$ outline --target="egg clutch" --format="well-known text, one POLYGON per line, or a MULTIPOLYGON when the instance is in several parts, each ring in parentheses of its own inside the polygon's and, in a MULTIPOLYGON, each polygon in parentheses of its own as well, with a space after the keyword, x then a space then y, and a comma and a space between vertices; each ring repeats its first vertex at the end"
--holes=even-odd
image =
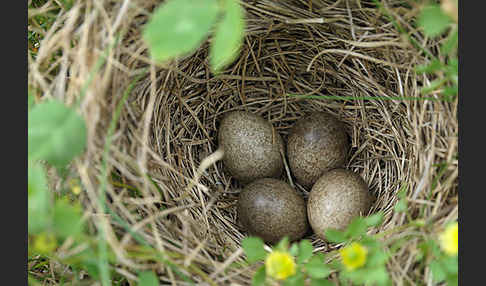
POLYGON ((239 222, 249 234, 257 236, 269 243, 275 243, 287 235, 292 242, 301 238, 309 231, 309 225, 320 238, 325 239, 324 232, 329 229, 344 230, 354 217, 367 214, 373 201, 367 185, 359 175, 348 170, 344 169, 350 145, 343 123, 333 116, 324 112, 313 112, 299 119, 290 130, 286 145, 271 123, 256 114, 243 111, 233 111, 224 116, 220 124, 218 135, 218 146, 224 151, 223 164, 226 170, 244 186, 238 197, 237 210, 239 222), (288 157, 288 165, 291 173, 299 184, 311 190, 306 203, 302 194, 281 179, 284 169, 283 155, 288 157))

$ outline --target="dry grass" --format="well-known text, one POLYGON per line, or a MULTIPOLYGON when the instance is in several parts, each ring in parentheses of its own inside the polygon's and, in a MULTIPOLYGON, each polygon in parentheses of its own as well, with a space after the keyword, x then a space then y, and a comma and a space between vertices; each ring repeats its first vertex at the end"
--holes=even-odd
MULTIPOLYGON (((247 31, 240 57, 222 74, 217 76, 210 73, 208 65, 208 43, 203 44, 194 54, 160 67, 151 62, 145 45, 141 39, 141 30, 158 1, 125 0, 77 1, 70 10, 62 12, 41 43, 36 60, 29 58, 28 84, 46 97, 53 97, 71 103, 78 99, 97 62, 105 51, 109 50, 105 65, 96 73, 83 98, 80 110, 88 124, 88 141, 86 154, 72 165, 86 189, 80 196, 85 208, 85 215, 90 222, 105 224, 109 233, 107 242, 120 259, 115 271, 132 281, 139 269, 156 269, 163 282, 185 285, 183 280, 164 264, 129 257, 126 253, 138 243, 113 219, 100 220, 100 208, 97 199, 102 168, 102 155, 108 128, 115 109, 129 83, 148 68, 148 74, 137 82, 123 107, 109 151, 108 169, 111 176, 107 186, 108 206, 129 224, 156 249, 172 253, 172 261, 196 282, 248 285, 254 269, 231 266, 232 262, 245 259, 239 244, 244 235, 237 226, 235 207, 238 183, 225 172, 221 162, 206 168, 198 182, 194 182, 196 171, 204 158, 217 150, 217 130, 220 117, 230 110, 243 109, 259 114, 271 121, 285 139, 290 126, 308 111, 326 110, 345 122, 353 141, 348 168, 362 175, 378 199, 372 210, 384 210, 386 221, 377 232, 404 224, 405 215, 392 212, 399 189, 406 185, 411 217, 430 218, 436 229, 457 216, 457 145, 458 139, 457 102, 425 100, 381 100, 377 97, 420 97, 419 90, 433 79, 414 73, 415 66, 426 62, 425 56, 406 43, 388 19, 365 1, 296 0, 278 1, 255 0, 242 3, 246 11, 247 31), (311 100, 284 96, 290 94, 373 97, 377 100, 311 100), (446 171, 433 190, 432 186, 439 170, 438 163, 447 163, 446 171), (120 42, 109 49, 119 34, 120 42)), ((388 265, 397 286, 403 282, 430 281, 430 273, 413 268, 417 240, 404 241, 402 249, 391 259, 388 265)), ((404 27, 422 46, 435 53, 437 44, 424 38, 410 24, 417 11, 400 4, 407 1, 388 0, 386 5, 404 27)), ((308 237, 320 252, 336 248, 313 235, 308 237)), ((388 236, 388 241, 400 239, 406 230, 388 236)), ((296 185, 306 196, 308 191, 296 185)))

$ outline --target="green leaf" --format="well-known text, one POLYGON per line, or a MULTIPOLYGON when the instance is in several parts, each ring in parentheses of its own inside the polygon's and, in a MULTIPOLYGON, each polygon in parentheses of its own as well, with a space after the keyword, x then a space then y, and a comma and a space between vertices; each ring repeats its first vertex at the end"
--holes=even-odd
POLYGON ((311 286, 332 286, 335 285, 328 280, 324 278, 319 279, 311 278, 311 286))
POLYGON ((73 256, 68 257, 65 261, 67 263, 72 267, 77 270, 84 269, 93 279, 98 280, 100 279, 100 273, 98 265, 97 256, 98 255, 93 248, 88 248, 83 251, 73 256))
POLYGON ((299 245, 297 243, 293 243, 289 249, 289 253, 293 256, 295 257, 296 256, 299 254, 299 245))
POLYGON ((139 278, 139 282, 138 285, 141 286, 157 286, 159 285, 159 281, 157 277, 153 271, 143 271, 145 272, 141 272, 138 277, 139 278))
POLYGON ((347 229, 346 233, 348 237, 352 238, 356 238, 366 233, 367 228, 367 224, 364 218, 360 217, 356 217, 356 218, 352 220, 347 229))
POLYGON ((397 195, 400 199, 406 198, 407 192, 407 187, 405 183, 404 186, 403 184, 398 192, 397 195))
POLYGON ((59 168, 66 166, 74 157, 82 153, 85 147, 87 138, 85 121, 73 108, 69 108, 62 103, 56 100, 52 100, 45 103, 38 104, 29 112, 28 119, 28 156, 29 160, 35 160, 42 159, 59 168))
POLYGON ((244 12, 237 0, 223 0, 222 2, 224 6, 225 13, 222 19, 218 24, 216 28, 210 51, 210 64, 213 72, 218 72, 228 64, 232 62, 239 53, 240 48, 243 41, 245 24, 243 17, 244 17, 244 12))
POLYGON ((313 249, 313 247, 310 241, 303 239, 305 240, 301 240, 300 243, 299 252, 297 258, 297 263, 300 264, 312 257, 313 249))
POLYGON ((376 268, 369 269, 366 273, 365 277, 366 284, 373 285, 387 285, 389 282, 389 276, 387 271, 386 270, 385 266, 376 268))
POLYGON ((197 1, 187 0, 167 0, 158 8, 157 8, 149 22, 144 29, 143 34, 143 38, 148 45, 152 57, 158 61, 165 61, 169 59, 190 53, 199 47, 210 31, 217 18, 219 10, 218 1, 214 0, 201 0, 197 1))
POLYGON ((451 21, 451 18, 445 14, 443 12, 439 5, 430 5, 423 8, 418 18, 418 25, 423 28, 426 35, 430 37, 434 37, 439 35, 445 31, 451 21))
POLYGON ((284 252, 288 251, 289 245, 289 238, 286 236, 280 240, 274 248, 276 250, 282 251, 284 252))
POLYGON ((329 229, 325 231, 325 237, 329 242, 336 243, 341 243, 346 241, 347 239, 346 233, 345 232, 333 229, 329 229))
POLYGON ((47 187, 47 182, 45 172, 42 166, 29 162, 28 171, 28 234, 36 234, 42 232, 49 224, 49 193, 47 187))
POLYGON ((319 278, 325 278, 330 274, 331 270, 324 262, 322 256, 316 255, 310 259, 308 263, 307 263, 303 266, 304 268, 307 272, 310 277, 318 279, 319 278))
POLYGON ((458 257, 456 256, 454 257, 444 257, 446 258, 442 260, 442 264, 449 274, 450 273, 458 273, 458 257))
POLYGON ((76 237, 81 233, 83 225, 81 218, 82 214, 81 209, 79 205, 73 205, 68 202, 67 199, 61 199, 57 200, 54 206, 54 221, 53 223, 54 229, 57 235, 62 238, 66 238, 70 236, 76 237))
POLYGON ((35 104, 35 100, 34 96, 29 93, 28 96, 28 109, 29 111, 33 108, 35 104))
POLYGON ((302 273, 303 272, 296 271, 298 272, 294 275, 289 277, 283 282, 282 286, 300 286, 305 285, 304 282, 304 277, 302 273))
POLYGON ((447 283, 446 285, 449 286, 454 286, 458 285, 458 274, 451 274, 449 275, 448 275, 446 279, 447 283))
POLYGON ((367 260, 366 265, 370 267, 376 267, 384 265, 387 261, 389 257, 387 253, 386 252, 381 250, 376 250, 378 251, 373 251, 369 256, 367 260))
POLYGON ((378 213, 372 215, 365 218, 364 217, 365 222, 368 227, 375 226, 379 226, 382 222, 383 218, 383 214, 382 212, 378 212, 378 213))
POLYGON ((439 78, 432 81, 429 86, 425 86, 421 88, 420 92, 425 95, 426 95, 436 90, 447 82, 447 79, 445 78, 439 78))
POLYGON ((440 70, 443 67, 442 62, 437 59, 433 59, 429 64, 425 65, 420 65, 415 68, 416 72, 419 73, 423 73, 430 74, 435 73, 435 72, 440 70))
POLYGON ((439 282, 445 280, 447 274, 445 270, 439 261, 435 260, 434 260, 430 262, 429 266, 432 273, 433 278, 435 282, 439 282))
POLYGON ((247 259, 249 263, 253 263, 264 259, 266 255, 266 253, 264 249, 264 244, 263 240, 257 237, 246 237, 242 242, 242 247, 244 251, 247 256, 247 259))
POLYGON ((458 73, 459 63, 457 58, 452 58, 454 59, 450 59, 447 68, 447 74, 450 76, 456 76, 457 78, 458 73))
POLYGON ((406 199, 400 199, 396 204, 394 207, 394 210, 397 212, 406 212, 408 207, 407 204, 407 203, 406 199))
POLYGON ((263 266, 259 268, 253 277, 252 281, 252 285, 255 286, 257 286, 264 285, 266 277, 266 271, 265 266, 263 266))
POLYGON ((418 245, 419 249, 425 254, 423 255, 432 255, 437 257, 442 255, 441 250, 437 244, 433 239, 429 239, 423 242, 418 245))
POLYGON ((452 52, 453 51, 457 50, 458 42, 458 29, 456 28, 450 35, 447 39, 447 40, 441 47, 441 52, 445 54, 448 54, 452 52))

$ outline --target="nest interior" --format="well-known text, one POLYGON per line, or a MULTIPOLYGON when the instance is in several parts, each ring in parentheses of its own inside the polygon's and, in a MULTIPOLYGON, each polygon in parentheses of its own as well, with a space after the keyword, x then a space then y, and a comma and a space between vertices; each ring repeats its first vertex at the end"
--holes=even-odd
MULTIPOLYGON (((147 47, 140 37, 143 25, 160 1, 107 1, 81 1, 59 17, 57 30, 46 37, 35 60, 29 58, 29 83, 51 97, 57 97, 71 103, 83 88, 100 58, 121 30, 121 39, 108 53, 105 64, 95 74, 82 101, 81 110, 88 126, 88 145, 86 154, 74 164, 86 189, 82 197, 86 210, 97 212, 98 177, 103 169, 103 151, 108 130, 117 108, 121 107, 114 131, 107 161, 110 176, 107 188, 108 206, 155 248, 179 254, 173 261, 194 263, 216 283, 249 284, 253 272, 245 268, 230 268, 230 263, 244 259, 239 243, 245 235, 238 226, 235 206, 240 185, 225 170, 221 161, 214 163, 211 156, 217 149, 218 124, 223 115, 232 110, 246 110, 260 115, 270 121, 285 140, 289 129, 296 120, 312 111, 327 111, 343 121, 351 138, 351 148, 346 168, 362 175, 377 199, 370 212, 384 211, 385 221, 375 232, 403 223, 404 216, 393 212, 398 190, 405 188, 409 199, 419 202, 436 198, 432 203, 410 205, 411 215, 423 208, 425 215, 445 219, 452 211, 440 214, 440 210, 452 205, 457 213, 457 204, 453 201, 457 188, 457 168, 447 173, 438 192, 430 192, 436 164, 447 161, 456 166, 457 140, 457 101, 423 100, 401 100, 397 97, 420 97, 420 87, 433 79, 414 73, 414 67, 428 60, 404 40, 391 21, 369 1, 267 1, 261 0, 241 2, 245 9, 246 33, 239 56, 223 73, 214 76, 208 65, 209 41, 205 42, 196 52, 161 66, 150 61, 147 47), (51 52, 62 50, 54 69, 43 69, 51 52), (197 171, 204 159, 211 161, 199 175, 197 171)), ((437 43, 424 38, 411 25, 414 14, 404 1, 384 1, 402 26, 432 51, 437 43)), ((109 220, 109 229, 113 234, 107 242, 121 253, 136 241, 116 220, 109 220)), ((306 236, 317 250, 325 252, 336 248, 310 233, 306 236)), ((159 269, 162 280, 184 282, 168 268, 159 269)), ((133 260, 125 263, 129 270, 151 267, 133 260)), ((196 282, 204 282, 205 276, 181 269, 196 282)), ((404 275, 407 271, 398 271, 392 278, 397 279, 404 275)), ((305 197, 309 190, 295 186, 305 197)), ((403 252, 397 261, 409 259, 403 252)), ((282 179, 289 181, 288 173, 282 179)))

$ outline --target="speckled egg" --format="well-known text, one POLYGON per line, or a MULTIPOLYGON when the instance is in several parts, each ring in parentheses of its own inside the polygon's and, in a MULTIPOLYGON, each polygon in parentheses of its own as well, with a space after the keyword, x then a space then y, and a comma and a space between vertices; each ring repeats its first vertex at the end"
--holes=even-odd
POLYGON ((239 221, 249 234, 257 236, 269 243, 275 243, 282 239, 284 236, 288 236, 291 241, 301 238, 308 230, 308 223, 304 198, 294 189, 288 184, 282 181, 271 178, 265 178, 253 182, 247 185, 242 191, 239 196, 237 207, 239 221))
POLYGON ((290 170, 298 182, 305 187, 310 188, 319 178, 323 173, 334 168, 343 167, 346 161, 347 155, 349 148, 349 139, 345 131, 343 123, 333 116, 324 112, 314 112, 298 120, 290 130, 287 145, 287 152, 290 170))
POLYGON ((309 223, 314 232, 321 238, 325 239, 324 232, 328 229, 334 229, 341 230, 345 229, 354 218, 360 215, 367 215, 373 201, 373 197, 369 191, 366 182, 357 174, 348 170, 342 169, 334 169, 322 175, 312 188, 309 194, 307 205, 307 211, 309 223))
POLYGON ((219 146, 224 150, 223 163, 226 170, 236 179, 245 184, 260 178, 271 177, 276 178, 280 177, 283 171, 283 162, 281 152, 284 151, 283 142, 281 137, 269 122, 260 116, 249 112, 241 111, 235 111, 226 115, 222 120, 219 129, 218 138, 219 146))

